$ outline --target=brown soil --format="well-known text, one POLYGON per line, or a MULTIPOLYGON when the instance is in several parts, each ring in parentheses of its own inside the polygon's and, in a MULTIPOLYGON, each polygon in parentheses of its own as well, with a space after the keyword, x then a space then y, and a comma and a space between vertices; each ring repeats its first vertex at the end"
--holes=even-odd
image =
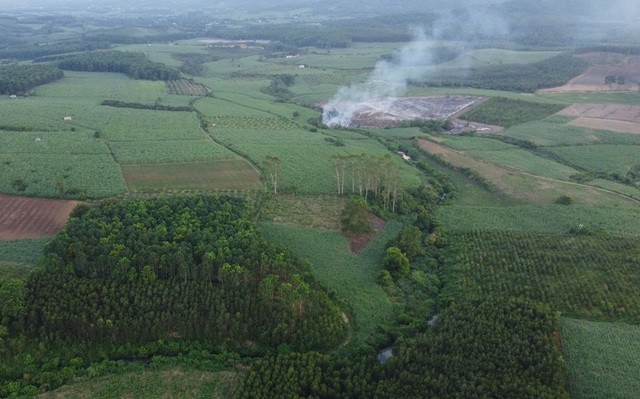
POLYGON ((16 196, 9 196, 0 194, 0 240, 11 240, 52 236, 58 233, 64 226, 70 214, 79 202, 62 200, 29 198, 16 196))
POLYGON ((358 255, 369 245, 379 231, 380 232, 385 226, 385 221, 370 213, 370 224, 374 231, 373 233, 369 234, 357 233, 349 232, 345 233, 348 240, 349 246, 350 251, 358 255))
POLYGON ((559 115, 572 116, 578 117, 569 124, 588 128, 640 134, 640 106, 617 104, 575 104, 564 109, 558 113, 559 115))

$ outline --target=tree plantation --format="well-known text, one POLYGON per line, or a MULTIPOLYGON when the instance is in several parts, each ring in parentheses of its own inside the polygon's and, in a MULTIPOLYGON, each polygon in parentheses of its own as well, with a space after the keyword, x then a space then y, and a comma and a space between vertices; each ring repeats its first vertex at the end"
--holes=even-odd
POLYGON ((63 71, 56 66, 50 64, 38 65, 15 65, 0 67, 0 94, 12 95, 26 93, 31 89, 37 86, 57 80, 63 77, 63 71))
POLYGON ((399 341, 393 349, 393 357, 380 365, 373 353, 363 349, 355 359, 335 359, 316 353, 282 355, 257 363, 241 385, 236 395, 237 398, 296 397, 333 398, 415 398, 419 397, 436 398, 512 397, 516 398, 568 398, 564 385, 564 366, 557 348, 559 342, 557 338, 558 318, 547 308, 533 302, 517 300, 502 301, 490 298, 481 302, 453 305, 441 314, 433 328, 412 338, 399 341))
POLYGON ((168 67, 164 64, 150 61, 143 54, 117 51, 103 51, 99 52, 90 52, 79 55, 67 57, 58 62, 59 67, 66 70, 80 71, 109 72, 118 72, 123 73, 133 79, 154 80, 176 80, 180 78, 179 72, 175 69, 168 67))
POLYGON ((285 249, 267 243, 249 221, 247 204, 238 199, 198 196, 185 198, 107 202, 97 207, 81 207, 76 210, 65 229, 46 249, 42 270, 32 276, 26 284, 26 304, 22 312, 4 311, 6 324, 14 339, 3 344, 3 354, 9 359, 15 356, 12 368, 7 364, 2 368, 4 394, 12 392, 16 384, 5 385, 14 378, 26 385, 38 382, 21 375, 19 364, 36 356, 36 364, 48 360, 42 352, 34 356, 29 350, 32 341, 52 352, 63 350, 84 357, 70 349, 88 344, 116 357, 135 357, 142 352, 152 356, 155 347, 162 348, 164 342, 204 342, 214 347, 222 344, 259 353, 265 345, 272 347, 283 343, 300 350, 332 348, 344 339, 346 327, 339 308, 313 280, 306 265, 285 249))

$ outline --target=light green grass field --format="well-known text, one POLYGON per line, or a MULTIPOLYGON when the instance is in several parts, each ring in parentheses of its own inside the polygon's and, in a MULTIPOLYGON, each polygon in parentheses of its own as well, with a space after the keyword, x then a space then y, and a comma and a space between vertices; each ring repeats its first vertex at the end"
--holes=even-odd
POLYGON ((604 131, 568 125, 568 120, 564 118, 558 121, 558 117, 552 117, 547 119, 516 126, 510 128, 504 131, 493 133, 523 140, 529 141, 539 146, 551 147, 556 146, 572 146, 588 144, 623 144, 640 145, 640 135, 604 131))
POLYGON ((110 154, 92 155, 44 154, 0 154, 0 191, 11 194, 52 197, 83 197, 96 198, 112 196, 123 194, 126 189, 124 180, 119 166, 110 154), (22 191, 18 189, 15 182, 19 180, 26 184, 26 189, 22 191), (59 183, 64 180, 64 190, 61 191, 59 183))
POLYGON ((92 133, 84 131, 36 132, 24 132, 0 131, 0 154, 71 154, 97 155, 109 153, 109 147, 101 140, 95 137, 92 133))
POLYGON ((0 283, 7 278, 15 278, 22 279, 26 277, 34 268, 38 259, 42 255, 43 247, 51 240, 51 236, 46 238, 17 240, 9 241, 0 241, 0 283))
POLYGON ((215 161, 135 165, 124 165, 122 169, 129 189, 140 191, 185 190, 244 190, 257 188, 261 185, 259 173, 245 160, 238 158, 232 159, 220 159, 215 161))
POLYGON ((441 142, 454 149, 465 152, 472 156, 504 167, 517 169, 540 176, 552 178, 556 179, 569 180, 569 176, 579 173, 579 171, 550 159, 542 157, 532 152, 513 145, 507 144, 496 140, 479 137, 452 136, 444 135, 437 137, 441 142))
POLYGON ((556 147, 549 150, 571 164, 576 165, 586 170, 594 172, 605 172, 618 173, 623 175, 630 171, 635 166, 640 165, 640 146, 616 145, 583 145, 585 146, 562 147, 556 147))
POLYGON ((178 112, 106 107, 102 107, 93 111, 76 116, 78 123, 91 127, 96 130, 101 130, 108 141, 162 140, 202 140, 203 136, 197 116, 192 112, 178 112))
POLYGON ((349 251, 346 238, 339 232, 311 229, 302 227, 278 225, 270 223, 262 225, 267 239, 286 246, 300 257, 310 260, 314 275, 324 286, 336 292, 338 298, 346 301, 352 309, 356 327, 355 340, 361 342, 367 339, 378 325, 386 321, 391 315, 391 304, 383 290, 376 282, 378 274, 381 269, 385 251, 384 246, 387 241, 396 236, 403 225, 391 221, 382 232, 378 234, 372 243, 358 256, 349 251))
POLYGON ((118 163, 123 164, 142 164, 181 162, 209 161, 217 159, 223 159, 238 158, 235 154, 221 145, 209 140, 163 140, 161 141, 132 141, 112 142, 110 146, 118 163))
POLYGON ((582 206, 574 204, 569 206, 557 205, 484 206, 460 205, 447 205, 438 209, 438 216, 448 230, 463 231, 482 229, 545 233, 565 233, 581 224, 590 228, 603 230, 615 234, 630 236, 640 236, 640 211, 638 207, 592 206, 582 206))
POLYGON ((112 99, 127 102, 141 102, 154 101, 158 98, 169 97, 164 82, 160 81, 136 80, 128 78, 125 74, 65 71, 64 79, 36 88, 37 97, 76 99, 83 99, 97 105, 104 99, 112 99))
POLYGON ((636 92, 612 92, 608 93, 568 93, 548 94, 540 95, 552 101, 567 103, 614 103, 619 104, 640 105, 640 96, 638 96, 636 92))
POLYGON ((561 333, 563 354, 567 364, 568 372, 568 387, 572 398, 581 399, 628 399, 637 397, 640 390, 640 380, 637 373, 640 368, 640 326, 614 323, 599 323, 575 319, 563 318, 561 333))
POLYGON ((146 399, 166 397, 187 399, 196 398, 225 399, 231 397, 239 377, 239 373, 226 371, 216 372, 193 370, 186 370, 180 367, 172 367, 158 370, 145 370, 114 374, 87 380, 75 382, 64 386, 54 391, 45 393, 37 396, 41 399, 56 399, 60 398, 77 399, 90 398, 94 399, 129 398, 146 399))
POLYGON ((428 137, 428 135, 421 132, 419 128, 390 128, 388 129, 367 129, 367 131, 374 135, 383 137, 387 138, 402 139, 411 139, 417 137, 428 137))
MULTIPOLYGON (((324 135, 301 130, 279 131, 245 130, 233 129, 216 129, 211 133, 229 147, 247 155, 258 164, 262 163, 267 156, 276 156, 282 159, 282 172, 281 187, 290 189, 296 192, 310 194, 331 194, 335 191, 331 156, 348 154, 359 155, 363 153, 375 156, 382 156, 389 154, 388 150, 376 141, 370 139, 366 140, 350 141, 345 146, 339 147, 327 142, 324 135)), ((420 183, 420 178, 418 172, 403 164, 400 158, 396 156, 398 164, 404 169, 403 181, 406 186, 414 186, 420 183)))
POLYGON ((37 97, 21 98, 10 100, 4 97, 0 97, 0 113, 2 117, 1 125, 15 128, 30 129, 36 131, 69 131, 73 128, 80 130, 86 130, 88 129, 77 125, 75 121, 65 121, 64 116, 71 116, 96 109, 97 105, 91 103, 81 99, 54 99, 43 97, 37 97))

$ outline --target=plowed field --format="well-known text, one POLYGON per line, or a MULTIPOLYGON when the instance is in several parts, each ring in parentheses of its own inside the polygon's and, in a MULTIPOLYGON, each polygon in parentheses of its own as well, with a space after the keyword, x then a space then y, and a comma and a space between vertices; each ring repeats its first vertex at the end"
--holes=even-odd
POLYGON ((71 212, 79 202, 74 201, 47 199, 43 199, 4 195, 0 194, 0 240, 11 240, 52 236, 58 233, 64 226, 71 212))
POLYGON ((571 116, 578 116, 569 124, 588 128, 640 134, 640 106, 616 104, 575 104, 557 113, 560 115, 571 116))

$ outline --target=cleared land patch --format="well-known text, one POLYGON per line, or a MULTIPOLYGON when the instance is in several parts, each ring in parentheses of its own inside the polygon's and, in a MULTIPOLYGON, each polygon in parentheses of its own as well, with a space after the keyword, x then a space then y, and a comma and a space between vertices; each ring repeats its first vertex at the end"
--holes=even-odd
POLYGON ((640 134, 640 106, 617 104, 583 104, 574 104, 564 109, 558 113, 560 115, 578 117, 568 123, 571 125, 597 129, 640 134))
POLYGON ((373 100, 359 103, 341 103, 333 104, 334 110, 348 109, 355 110, 354 115, 350 122, 351 126, 385 127, 396 125, 401 122, 419 119, 425 120, 432 119, 447 119, 482 100, 483 97, 454 95, 446 95, 442 96, 389 98, 373 100))
POLYGON ((343 197, 325 195, 321 196, 279 195, 273 198, 263 209, 263 218, 280 224, 308 227, 312 228, 339 231, 341 226, 340 215, 346 201, 343 197))
POLYGON ((70 214, 79 202, 77 201, 71 201, 48 199, 44 199, 10 196, 0 194, 0 228, 0 240, 15 240, 27 238, 35 238, 52 236, 58 233, 64 226, 70 214))
POLYGON ((214 189, 231 190, 242 190, 258 188, 261 184, 258 172, 247 162, 241 159, 223 159, 209 162, 194 162, 159 164, 127 165, 121 166, 128 186, 131 190, 150 191, 166 189, 204 190, 214 189))

